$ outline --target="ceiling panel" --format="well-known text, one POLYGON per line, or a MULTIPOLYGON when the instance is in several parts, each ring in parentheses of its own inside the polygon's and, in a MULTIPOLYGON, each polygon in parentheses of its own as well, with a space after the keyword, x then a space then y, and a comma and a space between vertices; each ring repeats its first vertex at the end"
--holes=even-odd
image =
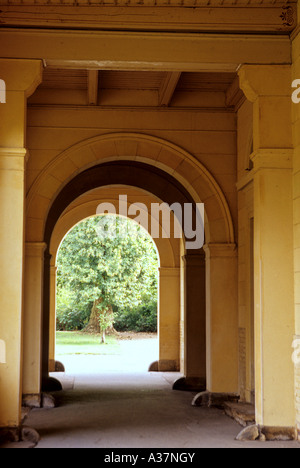
POLYGON ((49 69, 45 68, 43 76, 43 82, 41 85, 42 88, 55 89, 87 89, 87 70, 73 70, 53 69, 49 69))
POLYGON ((233 81, 236 75, 237 74, 231 73, 183 73, 178 83, 177 90, 186 91, 221 91, 225 92, 233 81))
POLYGON ((130 89, 128 90, 140 89, 155 90, 159 89, 163 80, 165 76, 165 72, 154 72, 132 71, 100 71, 100 88, 105 89, 130 89))

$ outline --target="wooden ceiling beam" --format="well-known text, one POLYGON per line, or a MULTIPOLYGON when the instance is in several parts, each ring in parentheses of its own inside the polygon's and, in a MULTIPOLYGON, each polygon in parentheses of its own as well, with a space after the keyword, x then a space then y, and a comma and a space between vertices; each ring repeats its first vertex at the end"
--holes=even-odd
POLYGON ((99 76, 99 71, 97 70, 88 70, 88 105, 97 105, 98 103, 98 96, 99 76))
POLYGON ((173 72, 192 72, 218 69, 219 71, 234 72, 241 63, 262 65, 291 64, 291 44, 289 36, 274 35, 204 34, 167 34, 100 31, 94 31, 90 33, 82 31, 43 30, 23 29, 7 29, 0 27, 0 54, 1 58, 18 59, 40 59, 52 68, 65 68, 96 70, 155 70, 173 72))
POLYGON ((159 106, 169 106, 176 88, 180 78, 181 74, 181 72, 170 72, 166 73, 166 76, 163 81, 159 90, 159 106))
POLYGON ((237 76, 227 90, 226 95, 226 106, 229 107, 234 107, 236 111, 242 104, 245 100, 246 99, 244 94, 239 85, 239 77, 237 76))

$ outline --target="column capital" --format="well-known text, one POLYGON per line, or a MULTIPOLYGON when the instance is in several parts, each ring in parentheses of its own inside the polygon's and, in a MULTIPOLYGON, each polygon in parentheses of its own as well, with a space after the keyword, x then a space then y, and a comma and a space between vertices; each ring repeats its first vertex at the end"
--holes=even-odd
POLYGON ((26 146, 26 114, 27 98, 34 93, 37 87, 42 81, 42 60, 22 60, 0 59, 0 79, 4 82, 5 88, 5 97, 4 102, 0 104, 0 119, 1 123, 0 130, 0 135, 1 147, 9 149, 7 155, 15 153, 14 148, 20 148, 21 152, 26 146))
POLYGON ((0 150, 0 170, 24 170, 25 165, 23 164, 28 161, 29 157, 29 153, 26 148, 10 148, 2 147, 0 150))
POLYGON ((17 147, 19 148, 0 147, 0 156, 15 157, 22 157, 26 159, 28 156, 28 150, 25 148, 17 147))
POLYGON ((41 60, 8 59, 0 59, 0 77, 5 83, 7 92, 14 91, 24 92, 27 98, 33 94, 37 87, 42 81, 43 64, 41 60))
POLYGON ((160 267, 159 269, 159 273, 161 276, 168 277, 178 277, 176 276, 180 275, 180 267, 160 267))
POLYGON ((42 242, 26 242, 25 245, 25 252, 27 257, 39 257, 43 258, 44 257, 44 253, 46 249, 47 246, 46 243, 42 242))
POLYGON ((202 249, 202 251, 195 253, 189 253, 185 254, 182 258, 186 266, 201 266, 205 264, 205 253, 202 249))
POLYGON ((249 101, 253 102, 253 148, 255 153, 258 150, 271 148, 278 149, 289 149, 293 148, 292 130, 291 122, 292 114, 292 67, 289 65, 245 65, 240 68, 239 73, 240 86, 249 101))
POLYGON ((0 148, 0 170, 19 171, 24 171, 26 162, 28 161, 29 155, 28 151, 24 148, 0 148))
POLYGON ((204 244, 204 250, 206 254, 206 258, 228 257, 237 257, 238 252, 237 249, 237 245, 234 243, 223 244, 219 243, 212 243, 208 244, 204 244))
POLYGON ((292 170, 293 166, 293 149, 287 148, 279 149, 275 148, 271 149, 267 149, 263 148, 256 151, 252 153, 250 157, 253 162, 254 166, 254 174, 257 170, 266 169, 285 169, 292 170))
POLYGON ((249 101, 254 102, 260 97, 265 96, 291 96, 292 70, 290 65, 243 65, 238 72, 240 84, 240 87, 249 101))
POLYGON ((56 265, 50 265, 50 274, 56 275, 58 268, 56 265))

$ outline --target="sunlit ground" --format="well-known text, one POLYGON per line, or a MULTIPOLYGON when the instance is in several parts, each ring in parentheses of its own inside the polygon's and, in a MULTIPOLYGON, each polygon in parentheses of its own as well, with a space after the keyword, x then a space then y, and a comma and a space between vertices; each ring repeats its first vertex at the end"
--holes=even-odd
POLYGON ((93 335, 77 332, 57 332, 56 343, 56 360, 63 363, 67 374, 113 372, 147 372, 150 364, 158 359, 158 338, 156 334, 122 334, 118 336, 108 336, 105 344, 101 344, 100 339, 100 335, 93 335))

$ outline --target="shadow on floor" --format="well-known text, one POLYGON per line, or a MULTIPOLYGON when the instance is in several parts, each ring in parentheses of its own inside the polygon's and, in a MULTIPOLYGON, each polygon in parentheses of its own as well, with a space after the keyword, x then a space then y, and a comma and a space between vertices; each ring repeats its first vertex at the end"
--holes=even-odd
POLYGON ((29 414, 25 423, 37 430, 41 438, 36 448, 175 448, 185 449, 190 448, 299 448, 299 444, 295 442, 239 442, 235 440, 242 427, 218 409, 192 407, 191 402, 196 393, 172 391, 172 384, 181 375, 177 373, 123 373, 112 372, 100 374, 55 374, 63 386, 63 391, 55 393, 58 406, 52 409, 34 409, 29 414))

